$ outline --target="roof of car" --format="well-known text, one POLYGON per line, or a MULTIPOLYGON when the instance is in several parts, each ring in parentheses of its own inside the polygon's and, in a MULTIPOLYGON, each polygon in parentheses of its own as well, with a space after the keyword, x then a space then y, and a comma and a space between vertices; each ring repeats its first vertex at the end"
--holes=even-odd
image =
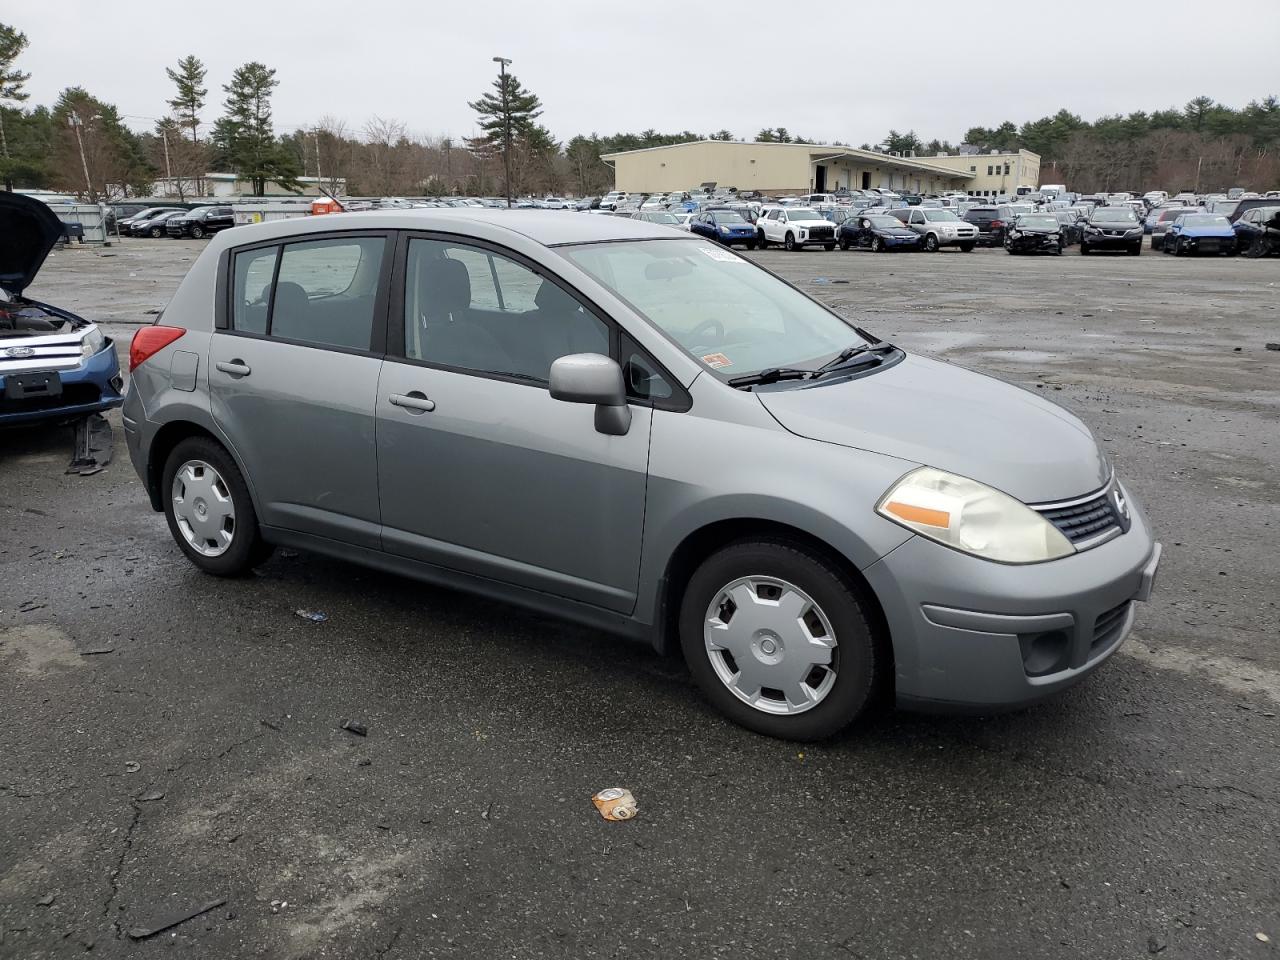
POLYGON ((628 217, 590 216, 580 212, 527 209, 515 210, 467 207, 362 211, 273 221, 239 227, 221 234, 228 246, 259 242, 305 234, 339 230, 380 229, 457 231, 471 223, 513 232, 545 246, 567 244, 671 237, 670 227, 628 217))

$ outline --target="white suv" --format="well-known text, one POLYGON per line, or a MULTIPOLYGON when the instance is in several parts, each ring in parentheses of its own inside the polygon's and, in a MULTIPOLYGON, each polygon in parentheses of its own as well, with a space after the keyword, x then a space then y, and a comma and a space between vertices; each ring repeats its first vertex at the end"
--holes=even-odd
POLYGON ((759 248, 764 249, 771 243, 779 243, 789 251, 799 250, 808 245, 821 245, 827 251, 834 250, 836 243, 836 225, 822 217, 817 211, 806 207, 771 207, 762 211, 756 223, 759 248))
POLYGON ((942 246, 958 246, 962 252, 971 252, 978 240, 978 231, 976 226, 960 219, 950 209, 915 207, 891 209, 889 214, 897 218, 922 237, 923 250, 936 253, 942 246))

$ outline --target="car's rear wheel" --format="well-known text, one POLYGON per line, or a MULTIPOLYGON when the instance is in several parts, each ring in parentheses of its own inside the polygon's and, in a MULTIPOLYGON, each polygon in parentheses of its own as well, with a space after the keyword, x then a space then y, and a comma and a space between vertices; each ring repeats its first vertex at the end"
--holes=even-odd
POLYGON ((783 540, 749 540, 732 543, 703 562, 690 579, 680 609, 680 642, 691 672, 712 704, 737 723, 761 733, 793 740, 816 740, 834 735, 858 718, 873 702, 878 672, 882 669, 865 599, 842 571, 826 558, 799 545, 783 540))
POLYGON ((938 252, 940 246, 937 236, 933 234, 929 234, 925 237, 924 244, 924 248, 926 252, 934 253, 938 252))
POLYGON ((204 237, 205 233, 204 229, 198 225, 193 225, 190 229, 190 235, 196 239, 200 239, 204 237))
POLYGON ((885 248, 882 237, 877 236, 872 239, 871 246, 871 250, 876 253, 884 252, 885 248))
POLYGON ((792 252, 797 249, 794 236, 790 231, 785 235, 784 242, 784 247, 788 252, 792 252))
POLYGON ((191 562, 205 572, 220 576, 242 575, 269 557, 272 549, 261 538, 255 511, 243 476, 234 461, 221 445, 207 437, 191 437, 178 443, 166 460, 162 475, 166 519, 174 539, 191 562))

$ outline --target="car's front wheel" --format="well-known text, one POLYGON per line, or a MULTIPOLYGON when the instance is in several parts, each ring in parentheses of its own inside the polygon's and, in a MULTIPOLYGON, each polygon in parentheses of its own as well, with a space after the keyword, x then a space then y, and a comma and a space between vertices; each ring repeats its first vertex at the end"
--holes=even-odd
POLYGON ((938 252, 940 245, 937 236, 933 234, 929 234, 925 237, 924 244, 925 252, 934 253, 938 252))
POLYGON ((850 248, 850 244, 849 240, 845 238, 841 238, 839 242, 839 246, 842 251, 848 251, 850 248))
POLYGON ((680 609, 680 640, 689 669, 712 704, 736 723, 766 735, 805 741, 831 737, 857 719, 872 704, 881 665, 866 602, 855 585, 828 558, 785 540, 745 540, 731 544, 705 560, 690 579, 680 609))
POLYGON ((879 253, 884 252, 885 248, 883 238, 877 236, 872 239, 871 246, 872 252, 879 253))
POLYGON ((151 238, 157 238, 161 237, 162 233, 161 229, 157 227, 151 227, 148 232, 151 238))
POLYGON ((763 230, 758 231, 757 240, 758 248, 762 250, 767 249, 769 242, 763 230))
POLYGON ((270 557, 271 549, 261 538, 255 511, 241 472, 226 450, 214 440, 204 437, 191 437, 178 443, 168 456, 162 474, 165 514, 171 534, 188 559, 203 571, 220 576, 241 576, 270 557))
POLYGON ((193 225, 190 229, 190 235, 196 239, 200 239, 204 237, 205 233, 204 229, 198 225, 193 225))
POLYGON ((784 242, 784 247, 788 252, 792 252, 797 249, 794 236, 790 231, 785 235, 784 242))

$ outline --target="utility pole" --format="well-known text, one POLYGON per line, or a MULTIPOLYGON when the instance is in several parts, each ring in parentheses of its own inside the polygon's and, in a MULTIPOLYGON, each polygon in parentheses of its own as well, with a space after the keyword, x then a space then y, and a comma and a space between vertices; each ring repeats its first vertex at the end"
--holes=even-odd
POLYGON ((510 124, 510 110, 508 100, 508 89, 505 79, 505 67, 511 64, 512 60, 501 57, 492 57, 493 61, 500 64, 500 84, 502 101, 504 142, 503 156, 506 199, 508 208, 512 208, 512 199, 510 167, 511 133, 510 124))
POLYGON ((76 137, 86 185, 87 199, 93 201, 93 190, 88 168, 81 130, 85 123, 73 109, 69 116, 68 121, 75 133, 76 137))
POLYGON ((320 162, 321 155, 320 154, 319 133, 318 129, 313 128, 311 132, 314 139, 315 146, 316 166, 316 176, 318 189, 322 189, 323 185, 320 162))

